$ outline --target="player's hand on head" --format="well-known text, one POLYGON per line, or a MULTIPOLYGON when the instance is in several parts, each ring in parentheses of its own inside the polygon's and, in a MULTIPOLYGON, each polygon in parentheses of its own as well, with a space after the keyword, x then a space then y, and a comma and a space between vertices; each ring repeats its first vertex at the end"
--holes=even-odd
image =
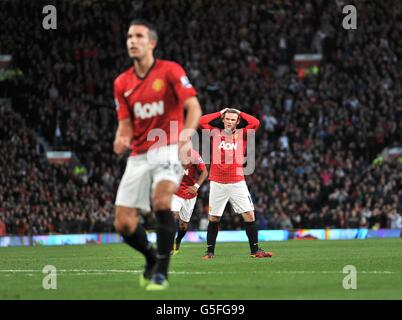
POLYGON ((230 108, 225 108, 220 111, 221 115, 222 115, 230 108))
POLYGON ((114 142, 114 152, 118 155, 120 155, 130 148, 130 140, 128 137, 122 136, 117 138, 116 138, 114 142))

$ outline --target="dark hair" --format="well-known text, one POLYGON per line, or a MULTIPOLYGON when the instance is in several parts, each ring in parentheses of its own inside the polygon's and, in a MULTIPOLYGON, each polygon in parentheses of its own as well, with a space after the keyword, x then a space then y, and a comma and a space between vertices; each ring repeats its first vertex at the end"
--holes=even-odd
POLYGON ((147 27, 149 30, 150 38, 157 41, 158 40, 158 36, 156 28, 152 23, 144 19, 134 19, 130 21, 129 27, 136 25, 141 25, 147 27))

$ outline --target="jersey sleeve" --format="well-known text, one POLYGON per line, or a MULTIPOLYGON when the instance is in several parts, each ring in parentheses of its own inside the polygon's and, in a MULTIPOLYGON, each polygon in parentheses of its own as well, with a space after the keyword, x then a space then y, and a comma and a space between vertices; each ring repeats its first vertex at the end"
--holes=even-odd
POLYGON ((180 103, 183 104, 188 98, 198 95, 195 89, 192 85, 187 76, 184 70, 180 65, 176 63, 171 63, 169 72, 170 80, 172 83, 175 92, 178 98, 180 103))
POLYGON ((195 166, 197 166, 197 170, 200 172, 204 171, 206 168, 206 166, 204 162, 202 162, 204 161, 200 162, 195 166))
POLYGON ((118 120, 123 120, 129 118, 130 118, 130 111, 126 100, 123 93, 124 89, 122 85, 121 77, 119 77, 115 79, 114 84, 114 98, 118 120))
POLYGON ((199 172, 200 172, 207 168, 206 167, 205 163, 200 155, 197 151, 193 149, 191 152, 191 160, 192 162, 196 167, 199 172))
POLYGON ((240 116, 247 122, 247 125, 244 129, 244 130, 253 129, 255 130, 259 128, 260 124, 260 121, 256 118, 255 117, 243 112, 240 112, 240 116))
POLYGON ((201 116, 199 120, 199 127, 202 129, 213 129, 216 128, 212 126, 208 123, 220 117, 222 113, 218 112, 214 112, 216 113, 213 113, 201 116))
POLYGON ((198 171, 201 172, 205 170, 206 168, 206 166, 201 156, 198 154, 196 165, 198 171))

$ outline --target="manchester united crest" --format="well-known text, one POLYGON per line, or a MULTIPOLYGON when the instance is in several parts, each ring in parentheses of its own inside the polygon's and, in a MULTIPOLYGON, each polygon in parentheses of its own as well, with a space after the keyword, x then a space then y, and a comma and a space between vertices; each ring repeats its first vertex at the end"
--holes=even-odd
POLYGON ((159 79, 155 79, 152 84, 152 89, 156 92, 158 92, 162 90, 165 84, 163 80, 159 79))

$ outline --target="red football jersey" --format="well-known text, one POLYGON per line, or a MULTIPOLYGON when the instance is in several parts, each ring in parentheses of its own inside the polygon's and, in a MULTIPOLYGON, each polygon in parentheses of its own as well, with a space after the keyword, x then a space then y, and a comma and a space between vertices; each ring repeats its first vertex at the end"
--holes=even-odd
POLYGON ((247 143, 247 131, 251 129, 255 130, 258 129, 260 123, 258 119, 244 112, 240 112, 240 116, 249 124, 245 128, 239 129, 233 134, 226 134, 223 129, 211 126, 209 122, 222 116, 220 112, 210 114, 201 117, 199 122, 200 128, 211 130, 212 142, 212 156, 210 170, 209 180, 220 183, 235 183, 244 180, 244 174, 243 169, 244 159, 247 143))
POLYGON ((186 191, 188 187, 193 186, 197 183, 197 176, 196 178, 197 171, 201 172, 206 169, 205 164, 199 153, 192 149, 191 154, 191 162, 188 166, 184 167, 184 174, 180 185, 176 195, 182 198, 186 199, 190 199, 196 197, 198 193, 195 195, 191 194, 186 191))
POLYGON ((157 147, 178 143, 178 134, 182 131, 184 117, 183 104, 185 100, 197 94, 188 79, 182 67, 177 63, 170 61, 155 59, 154 63, 144 78, 138 78, 133 66, 118 76, 114 82, 114 95, 118 120, 131 118, 133 123, 133 138, 131 146, 132 151, 131 155, 135 155, 144 153, 157 142, 157 147), (160 129, 150 134, 150 138, 146 139, 152 129, 160 129))

